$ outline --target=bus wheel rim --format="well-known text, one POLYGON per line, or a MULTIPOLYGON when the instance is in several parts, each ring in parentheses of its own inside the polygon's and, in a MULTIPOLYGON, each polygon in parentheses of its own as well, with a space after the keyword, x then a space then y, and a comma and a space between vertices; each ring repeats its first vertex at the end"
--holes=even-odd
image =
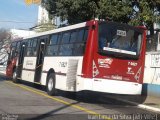
POLYGON ((49 91, 52 91, 53 87, 53 79, 51 77, 48 82, 48 87, 49 91))

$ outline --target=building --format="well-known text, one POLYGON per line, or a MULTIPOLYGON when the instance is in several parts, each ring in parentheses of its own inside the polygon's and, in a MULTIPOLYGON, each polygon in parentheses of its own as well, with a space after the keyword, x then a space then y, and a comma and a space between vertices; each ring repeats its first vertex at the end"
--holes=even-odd
POLYGON ((46 23, 50 22, 49 21, 49 15, 47 11, 44 7, 41 6, 43 5, 39 5, 38 10, 38 25, 46 23))
POLYGON ((13 29, 10 30, 12 37, 11 37, 13 40, 21 38, 35 34, 37 32, 27 30, 13 29))
POLYGON ((50 20, 49 18, 49 14, 47 10, 41 5, 39 5, 38 8, 38 18, 37 25, 36 25, 33 27, 29 29, 36 32, 42 32, 54 29, 55 27, 55 20, 54 19, 50 20))

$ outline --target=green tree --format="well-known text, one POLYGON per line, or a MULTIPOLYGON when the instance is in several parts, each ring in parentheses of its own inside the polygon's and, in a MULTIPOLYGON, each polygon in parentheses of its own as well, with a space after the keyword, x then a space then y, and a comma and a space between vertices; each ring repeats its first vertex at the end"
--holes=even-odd
POLYGON ((57 13, 57 5, 59 2, 58 1, 60 0, 41 0, 42 7, 43 5, 45 7, 49 14, 49 18, 52 19, 57 13))
POLYGON ((68 20, 68 23, 71 24, 77 23, 88 20, 93 19, 96 14, 97 8, 95 2, 90 0, 42 0, 42 5, 46 8, 50 15, 50 18, 53 18, 55 16, 60 16, 61 21, 68 20))
POLYGON ((153 28, 153 22, 160 22, 160 13, 157 11, 160 11, 160 0, 111 0, 42 0, 42 2, 44 6, 48 11, 50 15, 50 18, 53 18, 54 16, 58 16, 60 17, 62 21, 67 20, 69 24, 73 24, 93 19, 93 18, 97 18, 104 19, 109 18, 114 21, 126 23, 128 23, 132 25, 139 25, 146 24, 149 29, 153 28), (133 7, 133 3, 137 3, 138 7, 138 11, 134 10, 133 7))
POLYGON ((160 12, 159 14, 160 10, 160 0, 141 0, 137 3, 139 3, 139 10, 136 14, 136 16, 131 19, 130 18, 129 24, 136 25, 140 25, 144 24, 149 28, 147 29, 151 29, 152 34, 153 32, 153 23, 156 22, 160 22, 160 16, 159 18, 160 12))
POLYGON ((102 19, 105 19, 107 17, 114 21, 120 22, 127 23, 131 20, 130 19, 129 15, 133 14, 132 13, 132 11, 131 2, 128 2, 123 0, 119 1, 121 0, 101 0, 99 1, 100 9, 98 9, 98 17, 102 19))
POLYGON ((39 32, 43 32, 55 29, 56 27, 56 25, 54 23, 53 25, 51 21, 50 21, 46 23, 43 23, 39 24, 35 29, 34 27, 34 31, 39 32))

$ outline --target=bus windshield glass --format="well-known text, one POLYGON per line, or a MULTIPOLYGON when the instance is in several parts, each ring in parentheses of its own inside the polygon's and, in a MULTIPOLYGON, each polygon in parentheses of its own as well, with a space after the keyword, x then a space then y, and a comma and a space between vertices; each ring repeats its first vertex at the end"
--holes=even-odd
POLYGON ((140 50, 141 50, 142 36, 142 30, 124 24, 120 24, 111 22, 103 22, 99 23, 99 42, 98 40, 99 46, 99 52, 101 53, 113 55, 120 55, 125 57, 130 56, 130 57, 139 56, 140 50))

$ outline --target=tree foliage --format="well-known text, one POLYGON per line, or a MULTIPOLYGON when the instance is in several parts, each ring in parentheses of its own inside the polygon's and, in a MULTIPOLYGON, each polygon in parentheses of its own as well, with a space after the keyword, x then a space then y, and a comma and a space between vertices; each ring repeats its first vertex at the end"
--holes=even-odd
POLYGON ((114 21, 132 24, 133 25, 139 25, 144 24, 148 26, 148 27, 152 26, 153 22, 159 22, 160 20, 160 0, 111 0, 42 0, 42 3, 49 13, 51 18, 55 16, 59 16, 60 17, 62 21, 67 20, 69 24, 72 24, 81 22, 93 19, 94 18, 104 19, 108 18, 114 21), (135 5, 138 5, 138 9, 133 9, 135 5))
POLYGON ((6 44, 7 46, 10 42, 11 38, 11 33, 8 31, 4 29, 0 29, 0 50, 4 48, 5 46, 6 48, 6 44))
POLYGON ((132 12, 132 10, 130 2, 125 1, 111 0, 102 0, 99 2, 100 8, 99 10, 98 8, 98 17, 101 19, 105 19, 107 17, 114 21, 126 23, 128 23, 129 19, 130 19, 129 16, 132 12))
POLYGON ((38 27, 33 30, 37 32, 42 32, 52 30, 56 28, 55 24, 51 24, 53 23, 50 21, 46 23, 42 23, 37 26, 38 27))
POLYGON ((2 64, 6 62, 7 60, 8 52, 7 54, 8 50, 11 40, 11 33, 8 31, 4 29, 0 29, 0 64, 2 64))

